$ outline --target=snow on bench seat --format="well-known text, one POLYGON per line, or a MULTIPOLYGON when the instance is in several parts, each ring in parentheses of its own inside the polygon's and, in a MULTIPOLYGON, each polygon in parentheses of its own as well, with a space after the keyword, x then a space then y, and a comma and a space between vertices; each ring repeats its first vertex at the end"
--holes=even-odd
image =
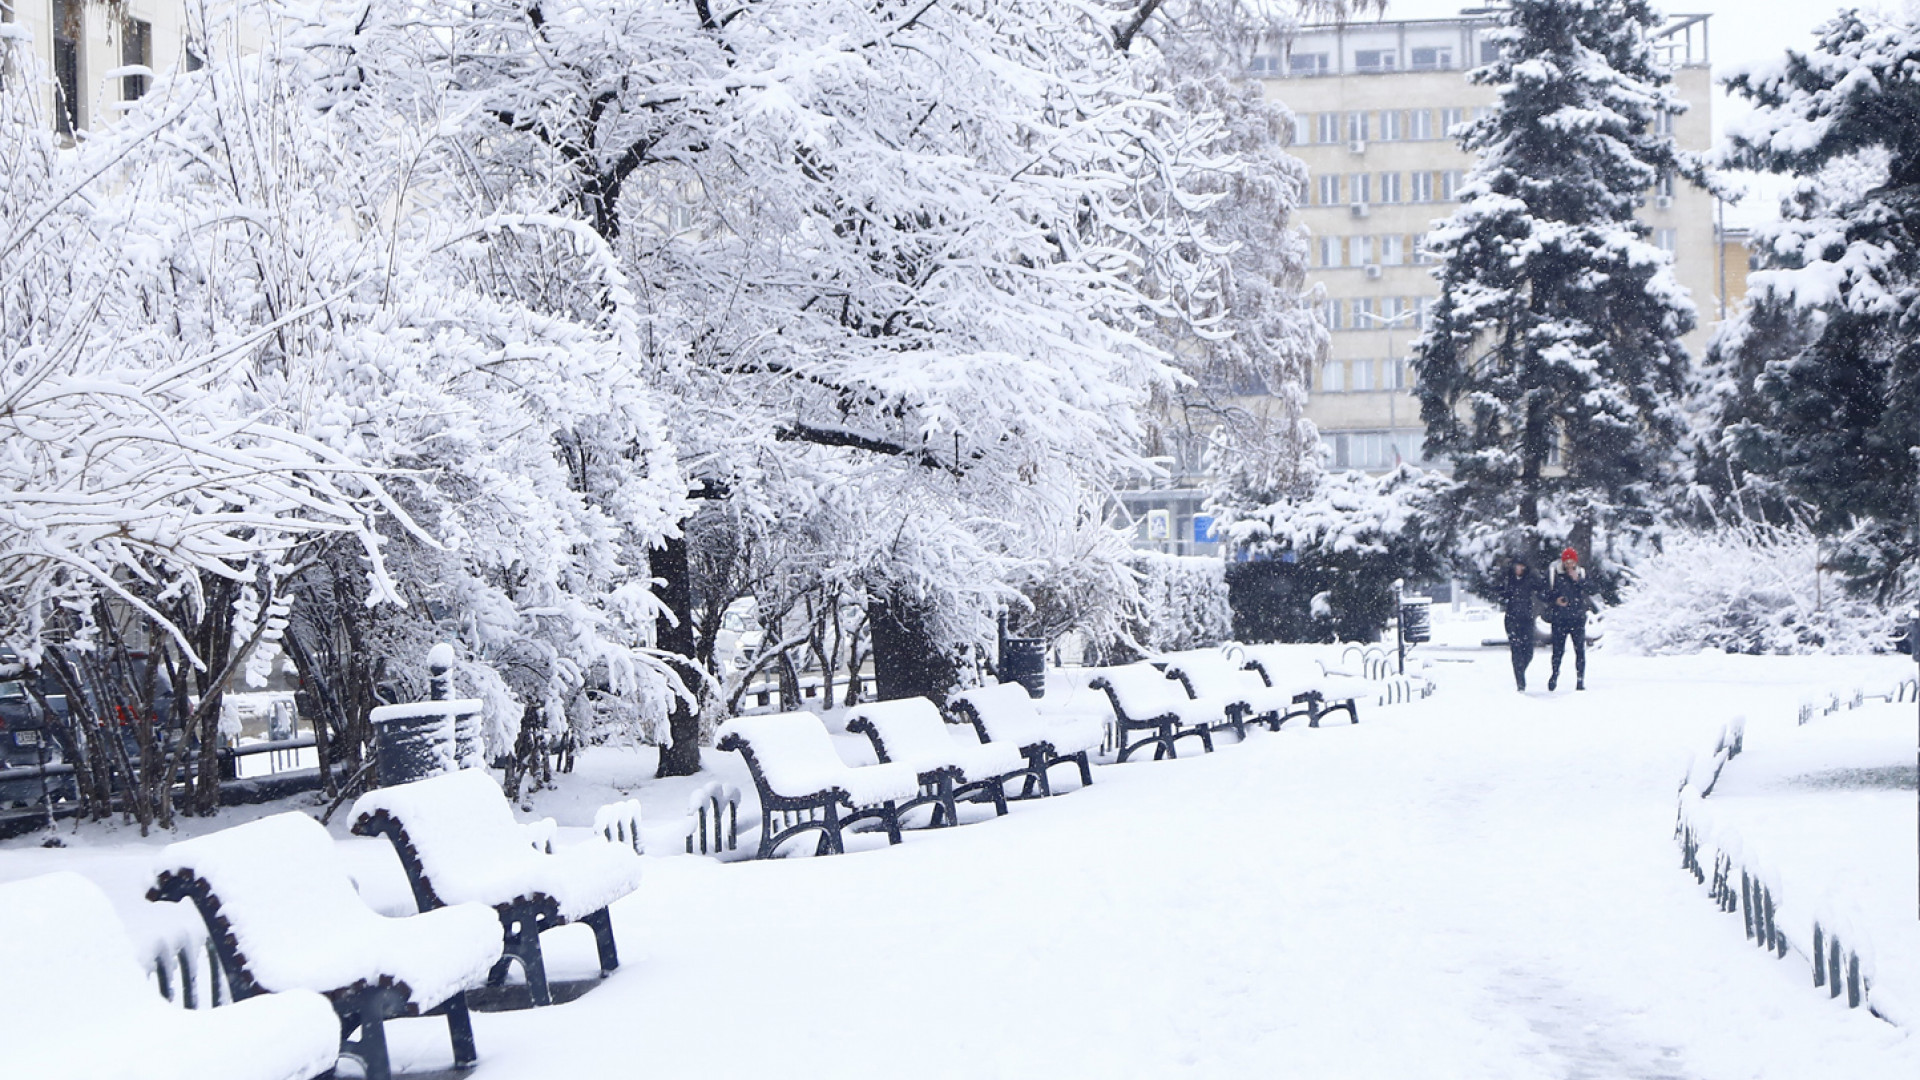
POLYGON ((1208 753, 1213 750, 1211 735, 1214 726, 1228 722, 1227 701, 1189 698, 1181 684, 1150 664, 1142 663, 1115 667, 1084 669, 1088 686, 1106 692, 1116 715, 1118 760, 1124 762, 1133 751, 1150 744, 1155 745, 1155 761, 1165 757, 1177 757, 1177 739, 1198 736, 1208 753), (1150 735, 1132 743, 1125 741, 1127 731, 1149 731, 1150 735))
POLYGON ((262 996, 214 1009, 184 1010, 159 997, 138 960, 134 945, 108 899, 92 882, 72 872, 60 872, 0 885, 0 924, 9 928, 4 961, 8 994, 4 1039, 0 1041, 0 1070, 8 1076, 97 1080, 305 1080, 331 1070, 338 1054, 339 1024, 327 999, 309 990, 262 996))
POLYGON ((1210 697, 1242 703, 1241 721, 1266 722, 1271 730, 1279 730, 1286 719, 1310 714, 1309 695, 1290 686, 1269 686, 1257 672, 1245 668, 1216 649, 1195 649, 1166 655, 1163 659, 1169 676, 1182 682, 1192 697, 1210 697))
POLYGON ((897 763, 857 767, 847 765, 838 755, 819 717, 806 711, 734 717, 716 730, 716 749, 741 753, 755 782, 763 817, 757 858, 770 858, 784 840, 811 829, 822 832, 816 854, 844 852, 842 829, 847 825, 866 818, 879 819, 892 843, 900 843, 897 803, 911 799, 919 792, 919 777, 911 767, 897 763), (854 812, 842 815, 842 807, 854 812))
POLYGON ((363 1057, 370 1080, 380 1080, 386 1071, 383 1021, 396 1017, 443 1014, 448 1020, 456 1064, 471 1064, 474 1050, 463 991, 482 984, 503 950, 495 911, 481 904, 460 904, 404 918, 382 917, 361 901, 324 827, 303 813, 289 811, 166 847, 157 861, 158 882, 147 894, 150 900, 193 900, 216 943, 234 998, 298 989, 315 990, 330 998, 345 1030, 360 1029, 361 1040, 343 1043, 343 1052, 363 1057))
POLYGON ((421 911, 462 903, 481 903, 494 909, 499 918, 506 957, 490 974, 489 982, 503 982, 508 958, 520 962, 536 1006, 552 1003, 538 936, 546 930, 572 922, 585 922, 594 932, 603 977, 619 967, 610 921, 609 905, 639 887, 642 861, 632 848, 597 838, 550 854, 551 818, 531 830, 517 822, 499 786, 484 769, 462 770, 367 793, 355 802, 353 831, 358 835, 388 837, 404 867, 421 911))
POLYGON ((917 772, 922 792, 921 797, 899 807, 902 812, 914 805, 932 805, 934 826, 957 823, 956 801, 992 802, 998 815, 1006 814, 1005 780, 1011 776, 1030 775, 1030 766, 1018 747, 1006 744, 972 742, 964 744, 953 738, 937 706, 927 698, 917 697, 862 704, 849 711, 847 731, 868 736, 880 761, 906 764, 917 772))
POLYGON ((1103 721, 1091 715, 1045 715, 1024 687, 1015 681, 976 687, 953 695, 949 702, 949 714, 959 723, 971 724, 981 742, 1005 744, 1018 748, 1034 770, 1041 795, 1051 794, 1047 770, 1059 763, 1077 764, 1083 785, 1092 783, 1088 756, 1101 746, 1105 735, 1103 721))

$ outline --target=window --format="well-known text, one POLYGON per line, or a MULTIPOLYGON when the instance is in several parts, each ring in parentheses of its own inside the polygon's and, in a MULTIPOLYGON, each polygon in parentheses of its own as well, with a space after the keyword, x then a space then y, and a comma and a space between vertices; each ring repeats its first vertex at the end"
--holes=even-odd
POLYGON ((1321 388, 1323 392, 1335 393, 1344 391, 1345 364, 1341 361, 1330 361, 1321 366, 1321 388))
POLYGON ((1487 105, 1473 108, 1473 119, 1477 121, 1485 119, 1491 116, 1495 110, 1487 105))
POLYGON ((1279 77, 1282 69, 1281 57, 1276 56, 1254 56, 1249 64, 1248 74, 1254 77, 1267 78, 1279 77))
POLYGON ((1675 189, 1675 177, 1672 170, 1663 168, 1658 173, 1655 186, 1655 194, 1660 197, 1672 199, 1675 189))
POLYGON ((1677 230, 1670 228, 1655 229, 1655 242, 1660 249, 1671 254, 1676 250, 1677 238, 1677 230))
POLYGON ((1484 65, 1493 63, 1500 58, 1500 46, 1495 42, 1483 39, 1479 43, 1479 62, 1484 65))
POLYGON ((1670 136, 1674 133, 1674 126, 1675 114, 1668 112, 1662 111, 1656 114, 1654 130, 1657 135, 1670 136))
POLYGON ((1452 53, 1450 48, 1416 48, 1411 49, 1410 60, 1410 69, 1417 71, 1446 70, 1452 67, 1452 53))
POLYGON ((1336 144, 1342 141, 1340 132, 1341 120, 1341 114, 1333 112, 1319 113, 1316 118, 1317 128, 1316 142, 1323 144, 1336 144))
POLYGON ((1350 246, 1351 264, 1355 266, 1364 266, 1374 263, 1374 238, 1370 236, 1355 236, 1350 238, 1350 246))
POLYGON ((1357 111, 1347 114, 1347 137, 1349 141, 1365 142, 1369 137, 1370 128, 1369 119, 1370 113, 1362 111, 1357 111))
POLYGON ((1309 53, 1305 54, 1295 53, 1288 58, 1288 73, 1297 77, 1321 76, 1329 73, 1328 53, 1309 53))
POLYGON ((1342 300, 1327 300, 1323 308, 1323 320, 1329 330, 1339 330, 1344 329, 1342 320, 1343 308, 1342 300))
POLYGON ((1425 109, 1410 110, 1406 115, 1406 138, 1413 140, 1430 140, 1434 137, 1433 132, 1432 111, 1425 109))
POLYGON ((1382 203, 1398 203, 1402 201, 1402 193, 1401 174, 1397 172, 1386 172, 1378 175, 1378 201, 1382 203))
POLYGON ((1412 321, 1413 328, 1424 331, 1428 327, 1433 299, 1429 297, 1418 297, 1413 300, 1414 317, 1412 321))
POLYGON ((1404 237, 1399 234, 1390 234, 1380 237, 1380 262, 1385 265, 1392 266, 1404 265, 1405 260, 1405 252, 1404 237))
POLYGON ((1365 392, 1375 389, 1373 376, 1375 365, 1372 360, 1354 360, 1351 365, 1352 371, 1351 390, 1358 392, 1365 392))
POLYGON ((1397 66, 1397 53, 1393 50, 1358 50, 1354 53, 1356 70, 1362 73, 1378 73, 1395 71, 1397 66))
POLYGON ((1398 391, 1407 389, 1408 364, 1404 357, 1397 357, 1387 361, 1388 372, 1387 377, 1387 384, 1384 388, 1398 391))
POLYGON ((1458 197, 1458 193, 1463 183, 1464 175, 1461 170, 1449 170, 1441 173, 1441 195, 1442 201, 1453 201, 1458 197))
POLYGON ((1362 297, 1351 300, 1352 310, 1351 328, 1355 330, 1370 330, 1379 328, 1379 322, 1375 310, 1375 299, 1371 297, 1362 297))
POLYGON ((56 133, 72 136, 80 127, 82 118, 80 91, 82 83, 81 58, 79 43, 82 16, 75 0, 53 0, 51 8, 53 27, 53 63, 56 95, 54 118, 56 133))
MULTIPOLYGON (((126 19, 121 28, 121 66, 134 66, 151 67, 151 23, 135 19, 126 19)), ((146 75, 127 75, 122 77, 122 100, 129 102, 137 100, 147 92, 149 80, 146 75)))
POLYGON ((1378 138, 1382 141, 1397 141, 1403 139, 1403 113, 1396 111, 1382 111, 1379 115, 1379 131, 1378 138))
POLYGON ((190 44, 185 51, 185 69, 189 72, 201 70, 205 65, 205 60, 190 44))
POLYGON ((1370 204, 1372 191, 1371 174, 1363 173, 1353 174, 1349 181, 1350 196, 1354 203, 1370 204))
POLYGON ((1453 137, 1452 129, 1465 121, 1465 110, 1460 108, 1445 108, 1440 110, 1440 125, 1442 137, 1453 137))
POLYGON ((1318 238, 1318 250, 1319 256, 1318 265, 1323 268, 1336 268, 1343 265, 1342 256, 1342 238, 1334 236, 1323 236, 1318 238))
POLYGON ((1434 260, 1432 253, 1425 247, 1425 234, 1420 234, 1413 234, 1409 242, 1409 247, 1414 265, 1430 265, 1434 260))
POLYGON ((1409 197, 1411 202, 1422 203, 1434 201, 1434 173, 1426 171, 1410 173, 1410 188, 1409 197))
POLYGON ((1342 202, 1341 197, 1341 177, 1337 174, 1325 174, 1319 177, 1319 204, 1327 206, 1338 205, 1342 202))

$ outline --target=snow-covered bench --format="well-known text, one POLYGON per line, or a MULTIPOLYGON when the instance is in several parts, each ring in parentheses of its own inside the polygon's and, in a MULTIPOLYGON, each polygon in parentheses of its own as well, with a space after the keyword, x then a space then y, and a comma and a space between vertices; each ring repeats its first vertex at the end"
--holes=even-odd
POLYGON ((819 717, 806 711, 735 717, 718 728, 716 749, 740 752, 753 777, 761 810, 762 823, 756 858, 770 858, 782 842, 811 829, 822 833, 815 854, 844 853, 844 828, 865 818, 880 821, 893 845, 901 842, 897 804, 913 798, 919 789, 916 773, 907 765, 892 764, 852 767, 840 759, 819 717))
POLYGON ((1016 746, 990 743, 962 744, 951 736, 937 706, 927 699, 918 697, 863 704, 848 712, 847 732, 867 735, 880 762, 905 764, 916 772, 921 794, 898 808, 903 812, 921 804, 933 807, 932 826, 958 824, 956 802, 991 802, 999 816, 1008 813, 1004 781, 1022 775, 1031 777, 1030 767, 1016 746))
POLYGON ((492 909, 480 904, 460 904, 404 918, 383 918, 363 902, 339 860, 327 830, 302 812, 287 812, 166 847, 159 858, 157 884, 146 893, 149 900, 192 900, 214 940, 232 997, 237 1001, 263 994, 309 989, 326 995, 338 1016, 339 1053, 360 1059, 369 1080, 390 1080, 384 1024, 387 1019, 433 1015, 446 1017, 457 1067, 477 1061, 465 990, 482 985, 502 953, 499 921, 492 909))
POLYGON ((1333 712, 1345 710, 1353 723, 1358 723, 1357 698, 1372 695, 1372 684, 1359 676, 1327 670, 1324 663, 1296 646, 1245 645, 1232 647, 1244 657, 1244 666, 1258 674, 1268 686, 1304 695, 1310 727, 1318 727, 1322 718, 1333 712))
POLYGON ((1291 686, 1270 686, 1257 671, 1240 666, 1217 649, 1202 649, 1171 654, 1164 658, 1166 674, 1183 685, 1190 697, 1226 699, 1236 727, 1244 739, 1244 723, 1265 723, 1273 731, 1278 731, 1286 720, 1299 716, 1312 716, 1313 700, 1311 691, 1291 686))
POLYGON ((421 912, 461 903, 483 903, 498 913, 504 955, 489 976, 491 985, 503 982, 510 962, 519 961, 535 1006, 552 1004, 540 943, 540 933, 571 922, 585 923, 594 932, 602 978, 619 966, 608 905, 638 888, 642 862, 632 847, 596 837, 555 854, 519 824, 496 782, 483 769, 466 769, 365 794, 354 803, 354 834, 389 838, 404 868, 421 912))
POLYGON ((0 924, 9 928, 3 961, 8 992, 0 1054, 0 1069, 6 1076, 98 1080, 304 1080, 330 1071, 339 1053, 339 1023, 325 998, 308 990, 262 996, 219 1008, 183 1010, 158 995, 138 961, 133 943, 106 896, 91 881, 68 871, 0 885, 0 924))
POLYGON ((1199 737, 1207 753, 1213 751, 1212 730, 1227 720, 1226 703, 1215 699, 1190 699, 1180 684, 1149 664, 1141 663, 1117 667, 1087 669, 1087 686, 1107 693, 1115 715, 1117 760, 1123 763, 1133 751, 1150 744, 1155 746, 1154 760, 1177 756, 1177 739, 1199 737), (1128 732, 1150 732, 1138 741, 1128 742, 1128 732))
POLYGON ((1040 796, 1052 795, 1048 770, 1059 763, 1077 764, 1082 786, 1091 784, 1089 754, 1102 744, 1103 734, 1101 722, 1091 717, 1050 717, 1041 712, 1023 685, 1011 682, 971 688, 949 699, 948 716, 956 722, 971 725, 981 743, 1013 745, 1026 757, 1031 775, 1021 795, 1032 795, 1037 785, 1040 796))

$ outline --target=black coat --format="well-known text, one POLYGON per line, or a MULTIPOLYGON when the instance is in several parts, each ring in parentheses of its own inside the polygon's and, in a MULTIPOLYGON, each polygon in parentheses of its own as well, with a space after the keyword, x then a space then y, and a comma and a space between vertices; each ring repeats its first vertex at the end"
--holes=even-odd
POLYGON ((1535 605, 1542 592, 1538 578, 1530 572, 1522 577, 1514 578, 1510 564, 1503 580, 1502 600, 1505 614, 1505 623, 1510 633, 1520 629, 1530 628, 1535 618, 1535 605))
POLYGON ((1578 569, 1571 575, 1564 573, 1557 564, 1553 569, 1551 583, 1546 593, 1548 618, 1554 625, 1571 626, 1584 624, 1589 611, 1589 602, 1586 591, 1588 582, 1584 570, 1578 569))

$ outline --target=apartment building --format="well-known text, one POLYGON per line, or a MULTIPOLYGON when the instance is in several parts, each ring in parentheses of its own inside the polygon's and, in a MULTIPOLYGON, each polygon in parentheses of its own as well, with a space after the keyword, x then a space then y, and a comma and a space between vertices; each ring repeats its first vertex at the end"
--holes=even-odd
MULTIPOLYGON (((1294 153, 1309 166, 1309 192, 1298 216, 1310 233, 1312 277, 1326 288, 1322 316, 1332 335, 1331 353, 1311 381, 1308 415, 1318 426, 1336 467, 1382 472, 1404 461, 1420 464, 1423 433, 1406 358, 1438 291, 1422 241, 1434 221, 1450 215, 1472 160, 1448 135, 1449 129, 1493 107, 1496 88, 1469 83, 1464 71, 1493 57, 1487 33, 1498 24, 1488 16, 1465 15, 1450 19, 1369 22, 1302 28, 1285 54, 1255 58, 1252 74, 1262 80, 1267 97, 1284 102, 1298 118, 1294 153)), ((1713 196, 1664 176, 1643 211, 1656 243, 1674 253, 1676 274, 1699 308, 1701 325, 1687 340, 1696 355, 1705 348, 1709 323, 1719 317, 1724 248, 1716 231, 1713 196)), ((1705 151, 1710 145, 1710 94, 1705 15, 1670 18, 1658 40, 1674 73, 1675 90, 1693 109, 1671 121, 1673 133, 1683 148, 1705 151)))
MULTIPOLYGON (((126 104, 145 94, 151 82, 150 73, 178 65, 191 70, 201 63, 188 42, 185 4, 180 0, 124 0, 114 4, 87 3, 82 0, 0 0, 0 21, 28 33, 40 67, 52 77, 42 106, 56 132, 69 135, 110 124, 126 104)), ((5 70, 0 77, 19 78, 23 73, 5 70)))

